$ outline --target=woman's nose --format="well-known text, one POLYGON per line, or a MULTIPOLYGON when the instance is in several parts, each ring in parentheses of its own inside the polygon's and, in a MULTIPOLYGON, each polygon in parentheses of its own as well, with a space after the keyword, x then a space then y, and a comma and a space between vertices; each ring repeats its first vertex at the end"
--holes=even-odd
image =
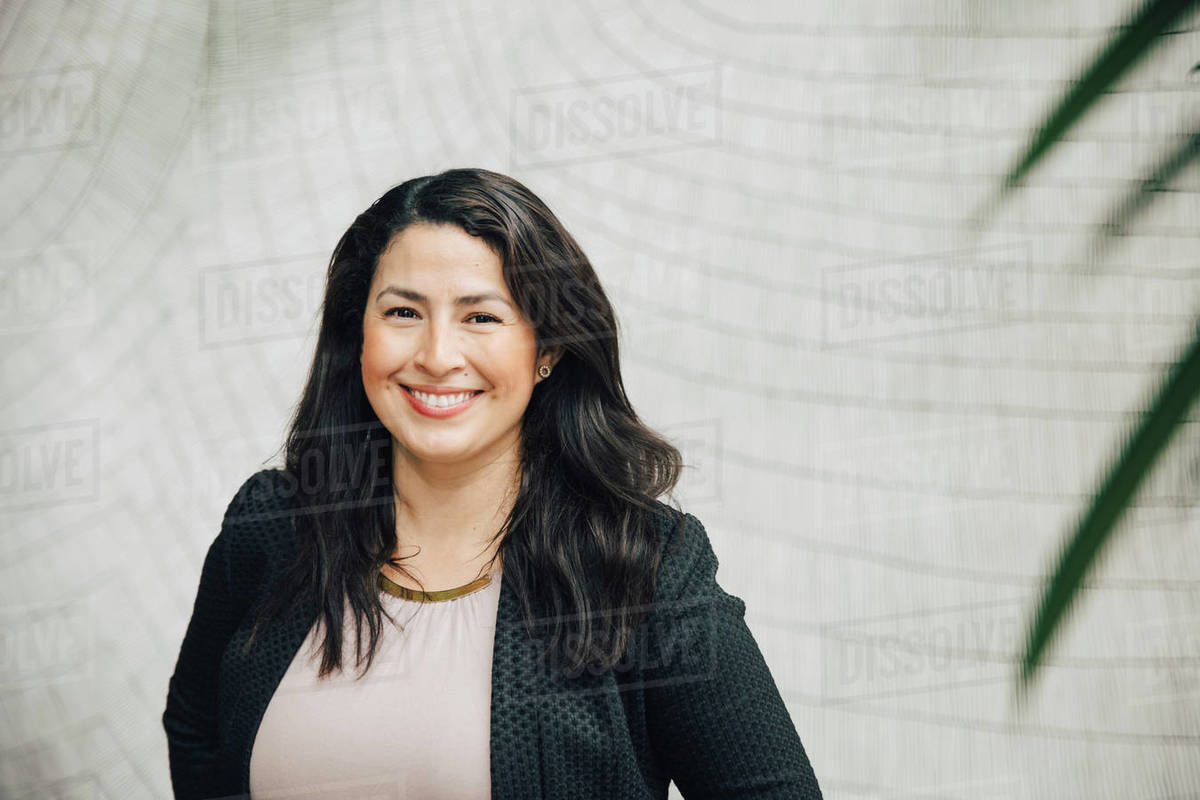
POLYGON ((432 374, 441 374, 462 365, 464 361, 456 332, 451 324, 444 324, 434 321, 425 327, 415 361, 417 366, 432 374))

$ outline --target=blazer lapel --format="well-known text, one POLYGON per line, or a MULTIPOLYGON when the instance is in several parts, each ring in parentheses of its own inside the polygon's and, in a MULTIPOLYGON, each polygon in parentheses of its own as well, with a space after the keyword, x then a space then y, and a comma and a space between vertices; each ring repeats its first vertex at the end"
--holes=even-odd
POLYGON ((539 731, 538 701, 544 697, 542 678, 536 662, 536 643, 528 635, 519 601, 510 583, 502 579, 493 651, 490 735, 490 764, 493 800, 517 800, 523 798, 542 798, 541 761, 543 749, 539 731))
POLYGON ((516 594, 508 584, 502 584, 497 624, 492 679, 491 758, 492 798, 499 800, 549 797, 558 800, 583 800, 644 797, 646 789, 631 745, 618 753, 616 743, 629 741, 622 702, 611 670, 595 673, 587 669, 570 678, 538 661, 543 642, 530 638, 516 594))
POLYGON ((234 694, 236 699, 231 714, 231 730, 245 733, 245 739, 231 744, 231 751, 239 756, 239 778, 242 792, 248 797, 250 789, 250 769, 253 744, 266 709, 296 653, 304 642, 317 618, 317 611, 311 606, 306 606, 283 619, 264 627, 249 656, 241 656, 240 649, 249 634, 247 625, 240 629, 231 642, 239 668, 230 671, 244 678, 234 694))

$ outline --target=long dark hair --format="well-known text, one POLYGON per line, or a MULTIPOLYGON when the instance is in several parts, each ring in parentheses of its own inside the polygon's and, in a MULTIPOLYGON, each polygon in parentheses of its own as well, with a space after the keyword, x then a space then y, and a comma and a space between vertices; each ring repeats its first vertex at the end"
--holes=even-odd
POLYGON ((360 369, 364 314, 378 259, 394 236, 413 223, 452 224, 483 240, 501 257, 505 284, 536 335, 539 355, 555 345, 563 351, 550 378, 537 383, 523 419, 519 488, 512 508, 494 539, 505 577, 520 601, 531 635, 546 636, 542 657, 553 656, 563 671, 610 667, 618 662, 642 616, 637 607, 650 604, 662 553, 655 522, 666 510, 677 525, 683 516, 672 494, 682 466, 679 450, 640 421, 625 392, 619 366, 616 317, 594 269, 578 244, 544 203, 519 181, 493 171, 463 168, 411 179, 387 191, 354 221, 338 242, 329 263, 319 336, 309 375, 285 443, 285 467, 296 539, 294 557, 262 605, 245 648, 250 648, 261 626, 305 604, 318 612, 325 629, 320 677, 342 667, 343 616, 348 604, 358 633, 357 663, 362 665, 361 630, 365 619, 369 630, 365 674, 374 657, 384 614, 376 576, 386 562, 408 575, 400 559, 389 558, 397 547, 391 440, 367 399, 360 369), (655 500, 669 493, 673 507, 655 500))

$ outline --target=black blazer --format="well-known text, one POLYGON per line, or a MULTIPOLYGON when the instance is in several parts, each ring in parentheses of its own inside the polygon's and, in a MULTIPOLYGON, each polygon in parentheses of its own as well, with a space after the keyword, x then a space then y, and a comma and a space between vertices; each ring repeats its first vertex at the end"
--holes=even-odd
MULTIPOLYGON (((648 621, 638 628, 624 660, 609 671, 569 676, 541 667, 511 584, 502 581, 493 653, 490 755, 492 798, 602 798, 606 800, 665 800, 672 779, 686 798, 821 798, 820 789, 799 737, 765 661, 744 620, 744 601, 723 591, 714 580, 718 564, 702 523, 688 513, 678 535, 665 523, 659 529, 666 540, 648 621)), ((273 693, 317 618, 312 607, 265 629, 248 657, 238 651, 248 636, 252 614, 293 546, 281 470, 262 470, 245 482, 228 507, 220 531, 207 552, 192 615, 169 686, 162 722, 167 735, 171 778, 176 799, 248 797, 251 751, 256 732, 273 693)))

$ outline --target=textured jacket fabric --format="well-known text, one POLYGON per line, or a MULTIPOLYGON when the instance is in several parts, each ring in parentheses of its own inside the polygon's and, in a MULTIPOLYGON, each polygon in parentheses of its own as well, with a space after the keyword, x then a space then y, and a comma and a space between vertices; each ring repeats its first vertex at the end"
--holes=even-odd
MULTIPOLYGON (((490 754, 492 798, 594 798, 606 800, 665 800, 672 779, 685 798, 817 799, 822 796, 808 757, 760 650, 744 620, 744 601, 721 590, 715 579, 718 563, 702 523, 689 513, 677 533, 666 523, 658 528, 665 540, 653 603, 620 662, 610 670, 569 675, 544 667, 536 657, 543 644, 531 638, 511 583, 502 582, 493 652, 490 754)), ((169 685, 162 722, 167 735, 171 778, 176 799, 249 798, 249 765, 254 738, 269 701, 318 616, 310 606, 264 629, 249 654, 241 653, 256 609, 295 546, 288 506, 288 484, 281 470, 262 470, 246 481, 233 499, 205 559, 193 611, 169 685)), ((362 795, 380 796, 374 783, 362 795)))

